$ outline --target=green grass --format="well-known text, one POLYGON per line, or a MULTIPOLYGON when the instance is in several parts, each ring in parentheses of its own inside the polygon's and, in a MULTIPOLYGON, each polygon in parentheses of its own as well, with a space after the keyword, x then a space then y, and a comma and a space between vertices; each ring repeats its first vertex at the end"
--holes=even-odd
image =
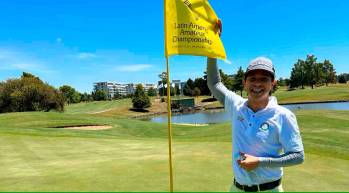
MULTIPOLYGON (((0 191, 168 191, 168 166, 167 125, 136 120, 83 114, 30 112, 32 113, 18 113, 0 114, 0 191), (113 126, 111 130, 95 131, 82 131, 51 128, 55 126, 70 125, 79 125, 81 124, 105 124, 113 126)), ((285 168, 284 187, 286 191, 347 191, 349 187, 347 180, 349 176, 349 111, 307 111, 303 110, 296 112, 302 135, 307 159, 303 165, 285 168)), ((200 127, 173 125, 174 191, 228 191, 232 176, 231 169, 231 132, 229 123, 223 123, 200 127)))
MULTIPOLYGON (((126 118, 138 114, 128 111, 132 104, 128 98, 122 100, 74 104, 67 106, 64 113, 48 112, 32 112, 0 114, 0 191, 168 191, 168 158, 167 125, 126 118), (110 130, 92 131, 59 129, 53 127, 69 125, 85 125, 96 124, 113 126, 110 130)), ((286 168, 283 183, 285 191, 347 191, 349 187, 347 180, 349 176, 349 111, 315 111, 304 110, 296 112, 301 131, 306 154, 306 162, 302 165, 286 168)), ((229 123, 223 123, 200 127, 173 125, 174 191, 228 191, 232 176, 231 167, 231 132, 229 123)), ((320 87, 313 90, 307 89, 288 92, 280 88, 275 94, 281 103, 330 100, 349 100, 349 85, 332 85, 328 87, 320 87)), ((150 111, 155 112, 159 109, 163 109, 164 104, 156 104, 150 111)))
POLYGON ((129 99, 120 99, 122 100, 102 101, 87 102, 83 102, 76 104, 65 105, 65 112, 71 114, 87 113, 92 114, 104 111, 127 106, 127 107, 132 105, 131 100, 129 99))
POLYGON ((279 103, 288 103, 303 102, 324 101, 348 100, 349 100, 349 84, 336 84, 334 85, 324 86, 318 87, 314 87, 314 89, 308 88, 308 87, 304 89, 299 89, 292 91, 287 91, 283 89, 278 90, 274 94, 277 98, 279 103))

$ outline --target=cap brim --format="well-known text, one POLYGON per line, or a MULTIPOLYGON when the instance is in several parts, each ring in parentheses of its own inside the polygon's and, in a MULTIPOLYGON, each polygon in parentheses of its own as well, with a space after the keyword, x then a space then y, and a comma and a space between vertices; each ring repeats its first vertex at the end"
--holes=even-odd
POLYGON ((260 66, 253 67, 249 69, 245 72, 245 76, 246 76, 253 71, 258 70, 262 70, 267 72, 274 77, 275 77, 275 75, 274 71, 271 71, 270 68, 269 68, 265 66, 260 65, 260 66))

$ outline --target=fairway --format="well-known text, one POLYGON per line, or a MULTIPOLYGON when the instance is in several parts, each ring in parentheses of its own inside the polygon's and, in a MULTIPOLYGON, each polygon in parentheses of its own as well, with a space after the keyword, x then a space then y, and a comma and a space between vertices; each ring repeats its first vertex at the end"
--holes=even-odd
MULTIPOLYGON (((0 115, 0 172, 0 191, 168 191, 168 160, 167 125, 136 120, 97 115, 60 113, 50 113, 35 112, 31 113, 12 113, 0 115), (103 124, 112 125, 111 129, 98 131, 76 130, 70 130, 51 127, 76 124, 103 124)), ((284 187, 286 191, 345 191, 349 189, 347 181, 349 177, 349 147, 347 143, 349 130, 349 111, 296 111, 301 130, 307 159, 303 165, 285 168, 284 187)), ((174 191, 228 191, 232 177, 231 168, 231 134, 229 122, 199 127, 190 126, 174 125, 173 150, 174 174, 174 191)))

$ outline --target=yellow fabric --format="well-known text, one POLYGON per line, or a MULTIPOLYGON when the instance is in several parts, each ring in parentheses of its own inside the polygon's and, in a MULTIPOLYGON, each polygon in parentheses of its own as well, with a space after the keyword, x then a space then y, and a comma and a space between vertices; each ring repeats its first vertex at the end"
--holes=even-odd
POLYGON ((165 0, 165 56, 167 57, 173 55, 195 55, 206 56, 216 58, 226 59, 226 56, 224 48, 216 28, 216 23, 218 18, 207 0, 165 0))

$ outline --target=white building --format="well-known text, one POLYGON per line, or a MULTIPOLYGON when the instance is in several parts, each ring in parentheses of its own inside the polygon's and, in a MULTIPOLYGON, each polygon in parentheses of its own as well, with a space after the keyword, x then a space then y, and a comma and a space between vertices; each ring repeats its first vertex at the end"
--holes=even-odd
MULTIPOLYGON (((171 87, 176 88, 174 87, 178 87, 180 91, 180 95, 183 95, 183 89, 186 83, 187 82, 182 82, 179 80, 172 80, 171 84, 170 82, 171 87)), ((159 89, 163 87, 162 82, 163 81, 158 81, 157 89, 159 90, 161 90, 159 89)), ((164 87, 167 88, 167 84, 165 82, 164 87)))
MULTIPOLYGON (((98 83, 94 83, 94 89, 95 91, 100 90, 104 91, 110 98, 115 97, 113 96, 117 94, 124 95, 132 94, 135 92, 137 84, 131 83, 127 84, 123 84, 114 82, 96 82, 98 83)), ((152 88, 156 88, 156 85, 154 84, 147 84, 139 83, 142 85, 145 92, 149 92, 148 91, 152 86, 152 88)))

